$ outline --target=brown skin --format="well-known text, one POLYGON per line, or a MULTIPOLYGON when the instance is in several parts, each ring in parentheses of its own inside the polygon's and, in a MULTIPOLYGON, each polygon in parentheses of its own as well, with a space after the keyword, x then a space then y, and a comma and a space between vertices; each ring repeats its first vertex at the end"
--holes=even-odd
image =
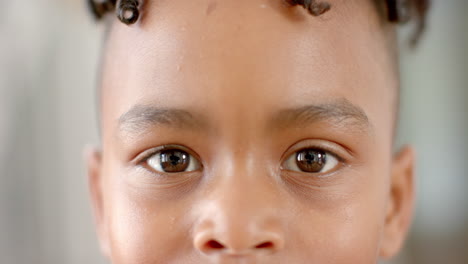
POLYGON ((103 250, 113 263, 291 263, 370 264, 395 255, 401 246, 410 222, 413 203, 413 179, 414 153, 409 147, 394 155, 392 151, 398 77, 395 70, 395 55, 389 43, 394 41, 394 28, 383 24, 371 1, 331 1, 333 8, 321 17, 312 17, 299 7, 289 7, 280 1, 262 0, 198 1, 162 1, 145 1, 143 20, 131 27, 115 22, 109 36, 104 65, 102 92, 102 152, 95 150, 88 153, 90 185, 98 232, 103 250), (165 145, 179 146, 201 163, 191 172, 161 173, 141 158, 144 152, 165 145), (330 163, 334 156, 341 157, 329 171, 318 173, 295 171, 286 161, 299 150, 310 147, 327 150, 330 163), (298 108, 309 110, 292 119, 298 108))

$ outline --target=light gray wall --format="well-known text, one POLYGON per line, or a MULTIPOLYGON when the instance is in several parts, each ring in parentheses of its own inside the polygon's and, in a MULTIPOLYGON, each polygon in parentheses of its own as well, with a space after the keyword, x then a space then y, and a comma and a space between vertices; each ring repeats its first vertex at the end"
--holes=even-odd
POLYGON ((95 115, 93 94, 95 69, 99 46, 99 30, 87 16, 84 1, 42 0, 1 1, 2 11, 0 18, 0 85, 0 147, 0 263, 36 263, 40 264, 71 263, 104 263, 99 253, 93 229, 87 193, 85 174, 81 154, 82 147, 87 142, 96 143, 95 115))
MULTIPOLYGON (((99 253, 93 228, 81 151, 85 143, 97 143, 97 137, 93 89, 97 57, 99 52, 101 28, 95 25, 88 16, 82 0, 28 0, 14 1, 0 0, 2 11, 0 18, 0 256, 0 263, 74 264, 91 263, 105 263, 99 253)), ((393 263, 404 264, 457 264, 468 263, 466 246, 468 242, 468 161, 468 64, 468 2, 463 0, 434 1, 434 7, 429 25, 430 29, 417 51, 404 51, 402 62, 403 79, 402 114, 399 143, 412 142, 418 150, 418 203, 413 231, 404 253, 393 263)))
POLYGON ((418 154, 417 178, 418 195, 415 224, 407 253, 408 258, 414 261, 409 263, 468 263, 468 112, 468 15, 468 1, 462 0, 435 1, 429 23, 429 30, 417 50, 411 52, 407 50, 402 53, 402 71, 403 85, 400 142, 410 142, 416 147, 418 154))

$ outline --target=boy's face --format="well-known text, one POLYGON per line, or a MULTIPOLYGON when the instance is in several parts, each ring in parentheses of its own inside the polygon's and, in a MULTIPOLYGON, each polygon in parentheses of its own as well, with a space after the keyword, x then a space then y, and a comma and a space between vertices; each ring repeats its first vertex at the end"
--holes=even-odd
POLYGON ((412 200, 412 152, 407 149, 393 157, 392 146, 398 82, 395 70, 395 58, 388 44, 392 30, 382 23, 371 1, 329 1, 333 8, 321 17, 312 17, 302 9, 289 7, 281 1, 262 0, 224 1, 207 0, 187 1, 161 1, 145 1, 143 17, 139 24, 129 27, 115 22, 109 35, 104 66, 102 100, 102 152, 89 155, 90 181, 99 233, 104 251, 116 263, 292 263, 371 264, 398 251, 409 223, 412 200))

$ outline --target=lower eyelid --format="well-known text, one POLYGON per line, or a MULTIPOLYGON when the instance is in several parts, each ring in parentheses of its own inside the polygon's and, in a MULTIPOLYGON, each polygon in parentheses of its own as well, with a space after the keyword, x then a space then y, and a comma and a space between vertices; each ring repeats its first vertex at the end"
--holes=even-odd
MULTIPOLYGON (((177 149, 186 152, 190 157, 189 165, 185 171, 177 172, 171 172, 173 173, 156 170, 153 166, 149 166, 148 162, 152 157, 165 150, 169 150, 173 148, 159 148, 161 149, 149 150, 149 151, 146 155, 142 155, 142 158, 137 161, 137 163, 147 170, 148 170, 153 173, 162 174, 175 174, 188 173, 196 171, 201 169, 202 167, 201 163, 198 158, 189 152, 183 149, 179 148, 174 148, 172 149, 177 149)), ((160 163, 160 158, 159 161, 160 163)))
MULTIPOLYGON (((305 147, 296 151, 291 154, 290 153, 288 157, 284 162, 280 163, 284 164, 288 162, 293 162, 293 168, 295 169, 290 168, 286 168, 282 165, 281 165, 281 169, 284 169, 291 171, 300 173, 315 174, 315 175, 322 174, 322 172, 317 173, 305 172, 300 170, 300 169, 295 162, 294 158, 297 154, 299 152, 306 149, 315 149, 323 151, 328 155, 330 155, 336 159, 336 163, 330 170, 332 174, 333 172, 338 169, 334 169, 338 166, 341 166, 340 163, 343 164, 345 163, 343 158, 323 148, 315 147, 305 147)), ((324 173, 328 173, 330 172, 326 172, 324 173)))

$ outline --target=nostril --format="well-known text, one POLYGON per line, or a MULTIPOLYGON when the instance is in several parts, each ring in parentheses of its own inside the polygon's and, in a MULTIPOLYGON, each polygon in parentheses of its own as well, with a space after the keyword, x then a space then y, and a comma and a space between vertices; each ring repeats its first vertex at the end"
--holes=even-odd
POLYGON ((250 234, 242 234, 242 236, 227 236, 223 234, 224 236, 210 232, 201 232, 194 237, 194 246, 197 251, 207 256, 213 256, 226 255, 238 257, 246 257, 252 255, 256 255, 273 254, 283 249, 284 243, 282 236, 268 233, 261 233, 260 235, 250 234))
POLYGON ((274 247, 273 243, 271 242, 266 242, 259 244, 254 248, 261 249, 270 249, 274 247))
POLYGON ((223 249, 226 247, 217 241, 215 240, 210 240, 206 243, 206 247, 209 249, 223 249))

